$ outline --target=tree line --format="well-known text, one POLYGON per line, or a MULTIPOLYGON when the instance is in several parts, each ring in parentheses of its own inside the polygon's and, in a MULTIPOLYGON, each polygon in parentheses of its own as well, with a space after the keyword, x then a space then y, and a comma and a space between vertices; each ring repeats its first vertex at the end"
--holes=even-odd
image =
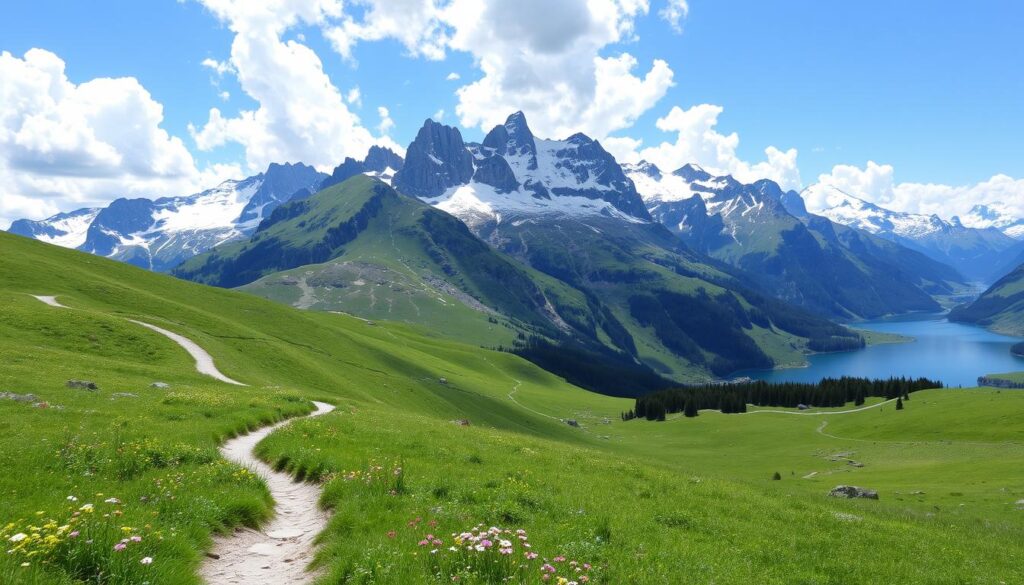
POLYGON ((910 399, 910 393, 920 390, 943 387, 941 382, 924 378, 905 378, 873 379, 850 377, 822 379, 819 383, 800 383, 792 382, 774 383, 755 381, 687 386, 655 391, 636 398, 634 408, 621 414, 622 419, 644 418, 648 420, 664 420, 668 414, 683 413, 688 417, 697 416, 699 410, 706 409, 718 410, 723 413, 745 413, 748 405, 782 407, 841 407, 851 402, 859 406, 869 397, 897 399, 902 402, 910 399))

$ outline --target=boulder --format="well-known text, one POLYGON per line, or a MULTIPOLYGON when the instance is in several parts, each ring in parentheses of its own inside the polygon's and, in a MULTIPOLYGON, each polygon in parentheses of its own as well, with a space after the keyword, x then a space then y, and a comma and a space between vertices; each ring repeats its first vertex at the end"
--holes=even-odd
POLYGON ((37 397, 33 394, 20 394, 4 391, 6 392, 0 392, 0 400, 10 400, 18 402, 30 402, 34 403, 37 401, 37 397))
POLYGON ((92 391, 98 390, 98 386, 95 382, 83 380, 77 380, 73 379, 66 382, 66 387, 74 389, 82 389, 92 391))
POLYGON ((120 398, 136 398, 139 396, 136 394, 124 392, 115 393, 111 394, 111 399, 120 398))
POLYGON ((852 499, 853 498, 878 499, 878 495, 877 491, 856 486, 839 485, 833 488, 828 495, 832 497, 852 499))
POLYGON ((159 382, 153 382, 150 386, 151 388, 162 389, 166 389, 170 388, 170 385, 166 383, 157 381, 159 382))
POLYGON ((574 419, 568 419, 564 422, 570 426, 574 427, 578 427, 579 425, 578 421, 574 419))

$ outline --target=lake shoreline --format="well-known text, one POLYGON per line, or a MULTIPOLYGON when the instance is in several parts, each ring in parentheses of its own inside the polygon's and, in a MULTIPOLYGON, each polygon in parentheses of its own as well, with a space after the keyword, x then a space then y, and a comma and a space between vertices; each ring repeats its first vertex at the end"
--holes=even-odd
POLYGON ((735 371, 725 379, 743 377, 771 382, 817 382, 824 378, 836 378, 844 376, 885 379, 893 377, 925 377, 941 381, 948 387, 976 387, 979 377, 991 372, 1024 371, 1024 357, 1012 355, 1009 348, 1021 340, 1000 334, 975 325, 949 322, 946 312, 901 315, 879 320, 858 322, 856 329, 865 336, 866 347, 860 350, 807 354, 805 364, 789 364, 769 369, 735 371))

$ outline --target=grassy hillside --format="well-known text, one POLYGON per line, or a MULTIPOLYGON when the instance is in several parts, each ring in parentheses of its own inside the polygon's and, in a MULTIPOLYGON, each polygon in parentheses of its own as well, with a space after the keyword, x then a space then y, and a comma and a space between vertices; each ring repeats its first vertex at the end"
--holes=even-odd
POLYGON ((1024 335, 1024 264, 998 281, 976 300, 968 304, 956 307, 950 314, 950 320, 974 323, 988 327, 996 331, 1012 335, 1024 335))
MULTIPOLYGON (((565 573, 570 559, 591 564, 592 583, 868 583, 1021 582, 1024 526, 1013 502, 1024 498, 1021 438, 1024 394, 993 391, 933 391, 916 394, 899 413, 889 405, 831 417, 782 414, 714 415, 656 423, 617 420, 632 402, 584 392, 517 357, 455 343, 404 325, 366 322, 343 315, 297 310, 241 293, 200 286, 95 257, 0 233, 0 391, 37 395, 28 402, 0 399, 1 492, 0 535, 16 553, 0 555, 0 583, 96 582, 119 583, 196 583, 194 572, 212 531, 263 520, 271 509, 261 483, 216 456, 218 440, 263 422, 308 411, 310 398, 337 403, 337 413, 298 422, 260 444, 262 456, 300 475, 325 481, 324 504, 335 509, 319 557, 329 583, 431 583, 440 564, 453 560, 416 545, 429 532, 442 537, 446 552, 453 534, 481 524, 527 531, 536 551, 565 573), (187 335, 212 353, 220 370, 248 387, 223 385, 195 373, 188 356, 167 339, 123 320, 126 316, 187 335), (823 494, 840 482, 879 489, 880 501, 833 500, 823 494), (53 294, 72 309, 50 308, 28 294, 53 294), (71 378, 97 381, 96 393, 64 387, 71 378), (112 551, 123 535, 142 537, 125 551, 112 551), (865 463, 855 468, 838 455, 865 463), (579 429, 560 421, 575 418, 579 429)), ((539 565, 531 564, 526 582, 538 582, 539 565)), ((479 574, 461 576, 461 582, 488 583, 479 574)), ((451 562, 437 581, 450 582, 451 562)))

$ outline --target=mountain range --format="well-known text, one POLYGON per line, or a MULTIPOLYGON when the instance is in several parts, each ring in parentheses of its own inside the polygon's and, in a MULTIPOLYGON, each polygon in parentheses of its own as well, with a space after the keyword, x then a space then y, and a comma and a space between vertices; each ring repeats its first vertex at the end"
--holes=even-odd
POLYGON ((746 184, 688 164, 668 174, 649 163, 621 166, 599 142, 579 133, 558 141, 536 137, 519 111, 476 143, 465 142, 458 129, 428 119, 403 155, 374 146, 363 160, 347 158, 329 176, 303 164, 271 165, 265 173, 187 197, 116 200, 104 209, 85 209, 36 222, 16 221, 10 231, 217 286, 234 287, 303 308, 347 312, 369 319, 402 320, 485 345, 506 345, 580 384, 598 388, 614 375, 584 380, 595 363, 646 378, 705 379, 743 369, 800 363, 805 352, 860 347, 865 342, 858 333, 829 322, 940 308, 936 300, 962 290, 991 256, 1014 249, 1015 241, 995 227, 968 228, 959 223, 890 212, 843 193, 828 193, 830 208, 819 214, 808 213, 801 195, 767 180, 746 184))
POLYGON ((799 194, 783 191, 777 183, 766 179, 746 185, 729 176, 714 176, 696 165, 687 165, 667 174, 649 162, 626 166, 627 175, 635 182, 652 217, 676 233, 689 247, 747 271, 764 289, 775 291, 776 296, 828 316, 843 319, 867 318, 912 311, 936 311, 941 308, 932 296, 953 294, 955 287, 964 285, 962 277, 953 269, 922 254, 862 231, 807 213, 799 194))
MULTIPOLYGON (((1014 239, 991 223, 984 228, 966 227, 957 216, 947 222, 936 215, 925 215, 891 211, 844 192, 828 184, 816 184, 803 191, 802 197, 826 202, 827 208, 816 212, 836 223, 853 227, 917 250, 936 260, 950 265, 970 280, 987 284, 997 280, 1014 267, 1006 265, 1006 259, 1024 251, 1024 242, 1014 239)), ((984 213, 981 207, 975 207, 975 213, 984 213)), ((1003 225, 1010 225, 1005 218, 1001 218, 1003 225)))
POLYGON ((218 245, 247 236, 279 205, 297 195, 309 194, 318 188, 325 175, 304 164, 271 164, 266 172, 241 180, 228 180, 212 189, 188 196, 159 198, 116 199, 104 208, 80 210, 56 215, 40 221, 16 220, 8 231, 13 233, 119 260, 156 271, 168 271, 184 261, 218 245))
POLYGON ((441 332, 468 328, 467 309, 492 326, 515 329, 519 351, 570 378, 601 362, 679 379, 704 379, 742 369, 801 362, 805 350, 862 346, 860 335, 765 295, 748 276, 688 248, 674 233, 652 219, 633 182, 601 144, 579 133, 562 141, 535 138, 522 114, 517 112, 478 143, 465 143, 458 129, 426 120, 389 185, 364 161, 345 161, 333 175, 344 178, 347 169, 364 171, 311 197, 279 206, 248 240, 221 246, 182 265, 174 274, 204 283, 232 286, 302 306, 352 312, 368 318, 398 318, 429 325, 441 332))

